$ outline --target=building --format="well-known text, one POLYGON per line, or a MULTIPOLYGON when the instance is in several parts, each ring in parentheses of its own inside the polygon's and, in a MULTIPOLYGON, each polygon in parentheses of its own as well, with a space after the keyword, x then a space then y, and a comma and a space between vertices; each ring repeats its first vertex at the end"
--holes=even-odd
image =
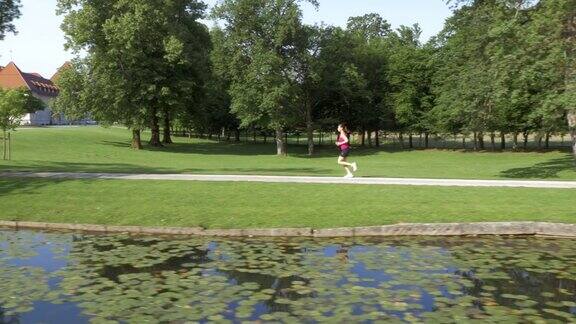
MULTIPOLYGON (((36 73, 28 73, 22 72, 14 62, 11 62, 5 67, 0 66, 0 88, 14 89, 23 88, 30 90, 33 95, 45 103, 45 109, 30 113, 25 115, 22 120, 22 125, 32 125, 36 126, 47 125, 55 125, 70 124, 62 114, 54 114, 50 108, 50 102, 58 96, 59 88, 53 83, 59 76, 59 72, 64 68, 68 67, 70 63, 65 63, 54 75, 51 79, 47 79, 36 73)), ((75 122, 84 124, 93 123, 93 121, 88 119, 75 122)))

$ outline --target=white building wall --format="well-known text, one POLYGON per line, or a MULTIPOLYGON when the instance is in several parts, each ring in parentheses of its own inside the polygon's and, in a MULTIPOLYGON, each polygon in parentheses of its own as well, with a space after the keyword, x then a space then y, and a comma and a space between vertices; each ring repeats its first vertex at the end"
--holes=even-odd
POLYGON ((39 95, 35 93, 32 94, 43 102, 45 106, 43 110, 39 110, 33 113, 26 114, 23 118, 21 122, 22 125, 38 126, 58 124, 66 124, 66 121, 58 116, 53 116, 53 112, 49 107, 50 103, 53 98, 39 95))
POLYGON ((56 125, 65 125, 72 124, 87 125, 96 124, 96 122, 89 117, 79 120, 70 121, 65 118, 64 114, 60 113, 56 114, 49 108, 50 102, 53 98, 41 96, 36 94, 33 94, 45 104, 45 108, 36 112, 27 114, 23 117, 21 121, 21 125, 33 126, 56 125))

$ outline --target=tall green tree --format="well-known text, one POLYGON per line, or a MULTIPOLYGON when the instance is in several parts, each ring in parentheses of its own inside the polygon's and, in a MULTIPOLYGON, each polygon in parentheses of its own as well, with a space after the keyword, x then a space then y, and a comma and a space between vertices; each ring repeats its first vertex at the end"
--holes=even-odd
POLYGON ((565 0, 558 3, 561 7, 561 21, 563 22, 562 27, 562 43, 565 54, 565 62, 564 66, 565 72, 565 81, 564 100, 566 112, 566 116, 572 139, 572 147, 573 155, 576 162, 576 74, 576 1, 572 0, 565 0))
POLYGON ((449 35, 442 46, 441 59, 445 62, 436 75, 437 105, 436 109, 444 111, 443 115, 455 118, 447 125, 460 125, 459 132, 467 133, 471 131, 476 133, 484 128, 484 117, 482 106, 488 105, 491 97, 489 88, 491 84, 487 70, 488 61, 484 54, 486 31, 488 27, 485 16, 475 16, 475 12, 468 8, 458 10, 445 27, 444 33, 449 35))
POLYGON ((391 25, 378 14, 373 13, 362 16, 348 18, 347 30, 356 41, 356 45, 353 49, 354 57, 354 63, 358 68, 366 82, 367 91, 369 92, 369 104, 362 108, 360 124, 360 128, 362 136, 362 145, 364 145, 364 136, 368 133, 368 140, 372 145, 371 134, 375 132, 376 145, 379 145, 379 137, 378 132, 384 125, 389 124, 389 120, 387 120, 390 115, 392 107, 390 100, 392 91, 392 86, 390 82, 390 38, 392 35, 391 25))
POLYGON ((16 29, 13 23, 14 20, 19 18, 21 14, 20 9, 20 0, 2 0, 0 3, 0 41, 4 39, 7 33, 16 33, 16 29))
POLYGON ((426 146, 428 142, 428 135, 432 130, 429 115, 433 105, 433 97, 431 89, 431 82, 433 74, 432 56, 435 50, 429 45, 423 45, 420 40, 421 30, 418 25, 410 26, 401 26, 391 39, 390 43, 392 47, 390 58, 390 82, 393 88, 392 100, 396 126, 399 131, 409 134, 409 148, 413 147, 412 135, 424 133, 426 146))
POLYGON ((328 129, 333 130, 335 125, 342 122, 347 123, 351 131, 363 131, 366 120, 371 107, 371 94, 368 82, 365 76, 359 68, 357 51, 359 44, 359 38, 352 33, 339 27, 331 27, 326 30, 326 36, 318 59, 321 65, 319 70, 320 88, 319 92, 323 99, 318 103, 317 114, 318 122, 328 129))
MULTIPOLYGON (((147 126, 151 129, 150 146, 161 146, 160 131, 160 120, 164 119, 164 129, 169 131, 169 123, 176 111, 182 110, 198 92, 202 91, 207 72, 210 41, 207 28, 197 21, 203 16, 205 5, 195 0, 114 0, 105 2, 89 0, 59 0, 59 13, 66 15, 62 27, 67 37, 67 47, 78 51, 83 50, 87 51, 86 66, 86 106, 95 118, 107 123, 120 122, 133 130, 133 148, 140 148, 140 131, 147 126)), ((165 137, 165 142, 170 142, 169 138, 165 137)))
MULTIPOLYGON (((519 102, 522 112, 515 114, 523 117, 528 116, 528 120, 520 122, 525 132, 531 128, 558 129, 559 114, 565 116, 567 127, 571 133, 573 154, 576 160, 576 110, 573 105, 576 98, 576 51, 576 0, 500 0, 497 4, 508 9, 500 20, 504 29, 510 30, 515 27, 517 32, 516 42, 504 44, 512 49, 513 54, 502 56, 510 61, 503 66, 513 67, 515 62, 522 62, 518 73, 521 77, 515 79, 523 82, 522 87, 518 88, 516 82, 509 88, 513 94, 512 98, 520 98, 519 102)), ((492 1, 468 0, 458 0, 449 2, 474 8, 492 1)))
MULTIPOLYGON (((298 85, 295 79, 297 60, 300 48, 296 46, 298 35, 303 30, 302 15, 298 0, 261 1, 257 0, 225 0, 214 8, 213 16, 223 21, 227 45, 230 55, 229 64, 231 79, 230 93, 232 102, 232 109, 239 117, 243 126, 257 124, 274 129, 278 155, 286 155, 286 144, 284 138, 284 130, 290 126, 293 107, 297 104, 295 95, 298 89, 298 85)), ((310 0, 313 4, 317 5, 316 1, 310 0)))
POLYGON ((367 42, 370 42, 371 40, 383 38, 387 36, 392 32, 391 25, 383 18, 379 14, 375 13, 372 13, 361 16, 356 16, 348 18, 347 25, 347 30, 355 34, 367 42))

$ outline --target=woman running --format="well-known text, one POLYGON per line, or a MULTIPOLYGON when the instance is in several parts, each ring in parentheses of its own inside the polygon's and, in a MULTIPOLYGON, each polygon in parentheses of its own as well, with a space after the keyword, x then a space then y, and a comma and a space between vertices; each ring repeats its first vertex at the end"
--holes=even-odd
POLYGON ((338 164, 343 166, 347 173, 343 178, 353 178, 353 174, 357 169, 357 162, 349 163, 347 161, 347 157, 349 156, 350 148, 349 136, 349 132, 345 124, 339 124, 337 129, 339 134, 337 138, 336 143, 340 151, 338 159, 338 164))

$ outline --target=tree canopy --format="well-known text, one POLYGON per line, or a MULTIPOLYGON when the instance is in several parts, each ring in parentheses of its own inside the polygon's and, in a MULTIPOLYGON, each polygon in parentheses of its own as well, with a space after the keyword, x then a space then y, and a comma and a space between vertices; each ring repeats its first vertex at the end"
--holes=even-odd
POLYGON ((0 41, 4 39, 7 33, 16 33, 16 29, 13 21, 18 18, 19 18, 21 14, 20 9, 20 0, 2 0, 0 3, 0 41))
POLYGON ((218 3, 211 15, 215 22, 210 31, 197 21, 206 9, 200 2, 189 0, 116 0, 103 3, 87 0, 59 0, 61 13, 66 14, 64 26, 70 48, 87 51, 89 55, 75 64, 75 70, 61 80, 61 107, 83 114, 89 113, 106 123, 120 122, 136 130, 152 129, 152 144, 159 144, 159 119, 168 137, 171 121, 198 132, 235 134, 237 140, 241 128, 275 132, 278 155, 286 154, 285 137, 287 132, 305 132, 308 139, 308 154, 314 154, 314 132, 332 131, 336 124, 344 121, 360 138, 360 145, 379 145, 380 132, 399 134, 401 142, 407 136, 411 148, 413 135, 423 135, 427 146, 429 136, 444 137, 460 134, 472 136, 475 149, 486 149, 484 139, 488 135, 494 150, 496 136, 500 137, 500 148, 507 148, 506 138, 512 137, 512 147, 518 149, 520 135, 527 142, 529 136, 548 139, 552 134, 572 134, 576 154, 575 68, 576 0, 448 0, 454 11, 439 34, 425 41, 419 25, 393 27, 377 12, 349 18, 345 27, 303 24, 300 6, 306 1, 317 7, 317 1, 293 0, 264 1, 256 0, 225 0, 218 3))

